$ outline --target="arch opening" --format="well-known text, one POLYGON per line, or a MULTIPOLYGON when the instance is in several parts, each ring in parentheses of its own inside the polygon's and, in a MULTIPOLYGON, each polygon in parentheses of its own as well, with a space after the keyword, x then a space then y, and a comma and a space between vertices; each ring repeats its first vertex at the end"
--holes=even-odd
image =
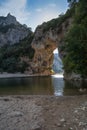
POLYGON ((54 58, 53 59, 53 63, 52 67, 54 74, 63 74, 64 72, 63 67, 63 63, 59 55, 59 52, 57 47, 53 52, 54 58))

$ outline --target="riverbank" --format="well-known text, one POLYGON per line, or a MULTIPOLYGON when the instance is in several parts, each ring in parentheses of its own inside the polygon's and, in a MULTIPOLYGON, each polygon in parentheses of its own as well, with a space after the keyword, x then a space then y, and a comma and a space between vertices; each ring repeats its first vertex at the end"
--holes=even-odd
POLYGON ((3 73, 1 74, 0 75, 0 79, 3 78, 22 78, 29 77, 42 76, 48 76, 50 75, 38 74, 33 74, 31 75, 29 74, 17 73, 12 74, 14 73, 3 73))
POLYGON ((7 78, 23 78, 30 77, 43 76, 52 76, 56 78, 64 78, 64 80, 71 81, 75 81, 79 82, 83 81, 87 82, 87 78, 84 78, 84 79, 79 76, 81 75, 77 75, 73 74, 73 76, 71 75, 67 75, 66 77, 66 75, 62 73, 49 75, 47 74, 48 75, 41 73, 43 74, 33 74, 29 75, 31 74, 19 73, 11 73, 3 72, 5 73, 0 73, 0 79, 7 78))
POLYGON ((59 78, 57 77, 63 78, 63 74, 62 73, 58 74, 49 75, 41 74, 34 74, 30 75, 30 74, 16 73, 1 73, 0 75, 0 79, 3 78, 21 78, 30 77, 43 76, 51 76, 56 77, 59 78))
POLYGON ((1 75, 0 73, 0 78, 16 78, 29 77, 34 75, 23 74, 19 73, 10 74, 12 73, 2 73, 1 75))
POLYGON ((87 95, 82 96, 64 97, 46 96, 1 96, 0 99, 0 130, 87 130, 87 95))

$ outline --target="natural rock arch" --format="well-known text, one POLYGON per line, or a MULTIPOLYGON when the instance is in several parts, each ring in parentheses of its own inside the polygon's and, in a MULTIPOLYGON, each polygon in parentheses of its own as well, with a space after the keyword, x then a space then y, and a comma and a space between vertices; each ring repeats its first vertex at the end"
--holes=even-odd
POLYGON ((33 48, 35 49, 35 53, 33 61, 33 67, 35 71, 35 73, 38 73, 46 75, 49 75, 53 72, 51 72, 53 60, 53 49, 54 51, 57 47, 57 46, 54 41, 50 40, 52 39, 47 39, 45 43, 46 44, 41 45, 41 47, 37 48, 33 48))
POLYGON ((33 41, 32 42, 32 46, 35 50, 35 52, 32 64, 31 66, 34 73, 36 73, 44 75, 50 75, 52 74, 51 69, 52 69, 53 57, 53 51, 57 48, 58 48, 61 59, 64 55, 66 53, 61 51, 61 46, 63 46, 64 42, 63 43, 63 39, 69 28, 72 22, 72 19, 71 18, 67 18, 69 19, 65 19, 67 20, 65 21, 59 26, 53 29, 50 28, 49 30, 45 32, 42 30, 44 30, 44 26, 46 25, 42 24, 41 26, 38 26, 35 32, 33 41), (68 23, 67 25, 66 27, 66 23, 68 23), (60 29, 61 27, 61 31, 60 29))

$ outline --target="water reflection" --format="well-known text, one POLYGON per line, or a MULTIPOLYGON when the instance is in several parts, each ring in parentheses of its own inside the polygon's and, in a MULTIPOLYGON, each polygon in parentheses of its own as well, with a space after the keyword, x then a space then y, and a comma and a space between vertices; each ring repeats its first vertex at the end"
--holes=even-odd
POLYGON ((65 95, 70 95, 71 96, 76 95, 80 95, 87 94, 87 82, 83 81, 65 81, 64 94, 65 95))
POLYGON ((52 82, 54 89, 54 95, 57 96, 63 96, 64 86, 64 82, 63 78, 55 76, 52 76, 52 82))
POLYGON ((27 78, 20 78, 4 79, 0 79, 0 95, 53 95, 54 91, 52 85, 51 78, 49 77, 31 77, 27 78))

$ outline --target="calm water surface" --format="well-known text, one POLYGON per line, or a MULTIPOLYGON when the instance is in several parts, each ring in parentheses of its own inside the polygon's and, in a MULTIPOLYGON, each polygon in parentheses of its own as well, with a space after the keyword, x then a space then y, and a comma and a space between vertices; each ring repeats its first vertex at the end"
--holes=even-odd
POLYGON ((0 95, 53 95, 57 96, 78 95, 87 94, 87 83, 74 82, 70 83, 72 82, 65 82, 62 77, 53 76, 51 77, 36 77, 20 78, 4 79, 0 79, 0 95))

